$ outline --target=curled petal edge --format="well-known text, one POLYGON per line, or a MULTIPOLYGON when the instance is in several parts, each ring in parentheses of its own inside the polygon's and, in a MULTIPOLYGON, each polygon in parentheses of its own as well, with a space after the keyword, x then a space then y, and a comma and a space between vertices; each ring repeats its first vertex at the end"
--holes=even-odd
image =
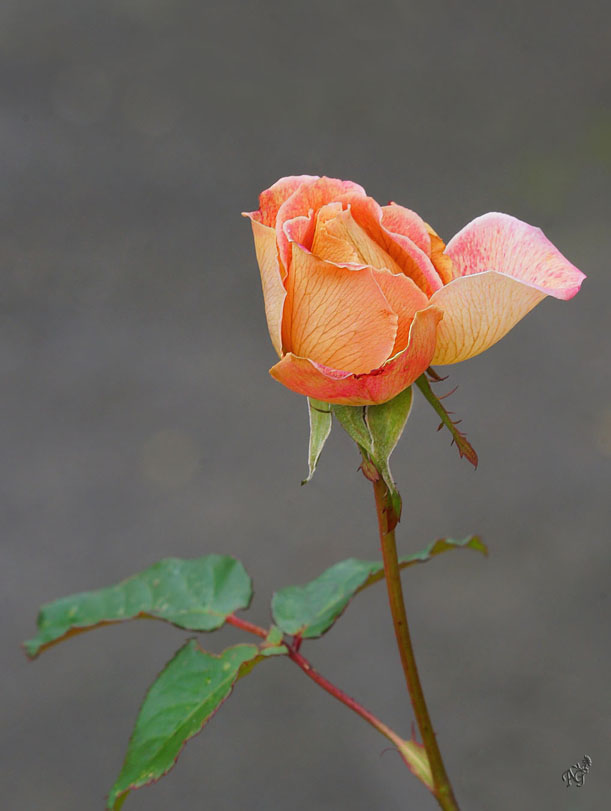
POLYGON ((445 254, 451 258, 456 268, 458 277, 462 277, 486 271, 495 271, 530 285, 545 294, 564 300, 572 298, 579 290, 585 275, 567 259, 539 228, 510 215, 498 212, 490 212, 476 218, 461 229, 447 244, 445 254))
POLYGON ((430 365, 435 351, 437 328, 444 313, 433 305, 417 312, 412 323, 407 347, 380 367, 365 374, 355 374, 328 368, 288 352, 270 371, 271 376, 291 390, 297 393, 327 402, 344 405, 372 405, 388 401, 412 384, 430 365))
POLYGON ((282 345, 281 330, 283 310, 287 293, 283 281, 281 268, 279 264, 274 228, 262 224, 259 220, 248 215, 251 221, 256 254, 260 272, 266 317, 270 336, 273 346, 278 355, 282 356, 282 345))

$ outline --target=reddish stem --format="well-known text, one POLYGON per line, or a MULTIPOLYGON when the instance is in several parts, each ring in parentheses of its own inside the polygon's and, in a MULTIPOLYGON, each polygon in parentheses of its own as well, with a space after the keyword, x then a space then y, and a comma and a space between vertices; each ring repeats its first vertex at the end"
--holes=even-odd
POLYGON ((293 648, 288 648, 288 654, 292 661, 311 679, 323 689, 366 721, 395 745, 401 754, 401 745, 405 743, 395 732, 355 700, 315 670, 309 661, 293 648))
POLYGON ((243 619, 237 617, 233 614, 231 614, 226 617, 226 622, 245 631, 263 638, 267 638, 268 632, 263 628, 243 619))
MULTIPOLYGON (((298 635, 293 638, 292 644, 286 645, 289 658, 311 679, 323 689, 360 716, 395 745, 410 769, 410 764, 406 761, 401 748, 406 742, 390 728, 355 700, 316 671, 308 660, 299 653, 302 637, 298 635)), ((266 639, 269 633, 263 628, 255 624, 232 615, 227 615, 226 622, 247 632, 266 639)))

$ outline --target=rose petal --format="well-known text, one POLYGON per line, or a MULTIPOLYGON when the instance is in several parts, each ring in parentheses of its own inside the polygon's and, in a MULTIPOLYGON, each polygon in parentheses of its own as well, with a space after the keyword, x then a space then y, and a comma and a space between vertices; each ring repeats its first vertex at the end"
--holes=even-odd
POLYGON ((408 237, 388 230, 382 223, 383 214, 382 209, 372 198, 348 194, 342 200, 350 204, 353 217, 358 224, 365 230, 372 240, 385 250, 395 261, 406 275, 413 279, 420 288, 429 296, 443 285, 429 257, 408 237))
POLYGON ((374 270, 374 277, 390 306, 398 317, 397 333, 395 341, 390 357, 405 349, 408 343, 411 324, 417 311, 425 309, 429 303, 427 296, 421 291, 412 279, 401 273, 396 275, 386 270, 374 270))
POLYGON ((483 352, 503 337, 507 332, 546 296, 540 289, 508 276, 492 271, 457 278, 435 293, 429 301, 445 313, 438 330, 437 345, 433 360, 434 364, 450 364, 465 360, 483 352))
POLYGON ((311 251, 314 237, 317 219, 315 214, 312 210, 307 216, 299 216, 285 222, 283 227, 287 238, 290 243, 294 242, 306 249, 307 251, 311 251))
POLYGON ((494 270, 520 280, 545 293, 561 299, 569 299, 577 293, 585 275, 569 262, 547 238, 541 230, 507 214, 492 212, 477 218, 468 224, 449 241, 445 252, 452 259, 460 276, 494 270))
POLYGON ((431 243, 430 257, 432 262, 444 285, 447 284, 455 278, 460 275, 456 270, 451 259, 445 252, 446 247, 443 241, 430 225, 426 224, 431 243))
POLYGON ((316 180, 318 176, 302 175, 300 176, 289 176, 281 178, 269 188, 262 192, 259 197, 259 211, 250 213, 260 222, 264 225, 273 227, 276 221, 276 217, 279 209, 286 199, 292 195, 302 184, 316 180))
POLYGON ((406 348, 411 324, 415 313, 428 305, 428 298, 383 249, 378 246, 354 220, 350 209, 343 209, 341 202, 333 202, 320 208, 315 218, 296 218, 285 223, 285 231, 290 238, 306 248, 311 236, 311 221, 316 220, 314 236, 311 245, 311 251, 318 259, 347 266, 353 270, 371 267, 375 278, 391 308, 398 316, 397 334, 390 357, 406 348))
POLYGON ((321 208, 318 213, 315 231, 311 250, 313 254, 322 259, 338 263, 354 263, 379 268, 386 268, 393 273, 404 275, 402 269, 382 247, 372 240, 365 230, 355 222, 350 208, 343 210, 341 203, 332 203, 321 208))
POLYGON ((302 183, 280 207, 276 219, 277 238, 281 262, 288 268, 290 260, 290 244, 284 229, 284 223, 296 217, 308 216, 311 210, 315 212, 327 203, 342 199, 348 193, 365 196, 364 188, 355 183, 327 177, 316 177, 302 183))
POLYGON ((284 356, 269 372, 274 378, 295 392, 328 402, 349 405, 365 405, 385 402, 391 399, 414 382, 431 363, 435 347, 437 326, 443 314, 434 307, 428 307, 416 314, 411 327, 408 346, 405 350, 369 374, 356 375, 331 369, 291 353, 284 356))
POLYGON ((282 335, 285 350, 323 365, 356 373, 364 373, 378 367, 389 357, 395 341, 398 319, 374 279, 371 268, 350 269, 322 261, 297 244, 293 244, 293 255, 287 283, 287 296, 284 312, 282 335))
POLYGON ((565 300, 575 295, 585 276, 561 254, 539 229, 506 214, 490 213, 473 220, 448 243, 446 250, 460 276, 433 295, 431 301, 446 313, 439 330, 438 343, 433 362, 437 364, 455 363, 481 353, 498 341, 547 294, 565 300))
POLYGON ((382 213, 381 224, 389 231, 407 237, 419 248, 430 257, 431 242, 426 223, 422 219, 417 213, 393 202, 381 207, 382 213))
POLYGON ((251 219, 256 255, 260 271, 266 317, 269 331, 273 346, 279 356, 282 356, 281 328, 284 303, 286 296, 286 291, 282 279, 281 271, 278 260, 275 228, 264 225, 250 215, 246 215, 251 219))

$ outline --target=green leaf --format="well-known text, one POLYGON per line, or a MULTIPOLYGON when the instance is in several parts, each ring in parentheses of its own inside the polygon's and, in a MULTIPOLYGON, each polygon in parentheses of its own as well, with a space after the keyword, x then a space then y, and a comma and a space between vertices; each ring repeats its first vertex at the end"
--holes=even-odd
POLYGON ((274 625, 272 625, 265 639, 265 642, 261 644, 260 651, 262 656, 267 656, 286 655, 288 652, 288 648, 283 643, 284 635, 280 628, 274 625))
POLYGON ((284 634, 279 627, 272 625, 268 633, 265 642, 271 645, 279 645, 282 643, 284 634))
POLYGON ((413 398, 411 387, 403 391, 391 400, 380 405, 368 406, 366 410, 366 419, 373 441, 373 446, 370 457, 390 491, 397 518, 401 515, 401 505, 400 498, 389 467, 389 460, 402 434, 411 410, 413 398))
POLYGON ((196 631, 212 631, 222 626, 227 616, 237 610, 247 608, 252 596, 251 580, 240 562, 229 556, 208 555, 195 559, 167 558, 114 586, 98 590, 72 595, 47 604, 42 607, 37 620, 38 635, 24 644, 27 655, 33 658, 46 648, 70 636, 93 628, 136 618, 150 618, 163 620, 183 628, 196 631))
POLYGON ((267 646, 263 645, 260 650, 261 656, 266 657, 284 655, 288 654, 288 649, 286 645, 271 645, 267 646))
POLYGON ((292 635, 299 634, 305 638, 313 638, 321 635, 330 628, 342 612, 351 598, 369 577, 373 564, 352 558, 340 562, 323 572, 318 578, 303 586, 290 586, 282 589, 275 593, 272 599, 272 615, 275 623, 286 633, 292 635))
POLYGON ((252 669, 259 657, 259 649, 253 645, 239 645, 228 648, 217 656, 203 651, 194 640, 189 640, 177 653, 164 669, 150 688, 141 707, 129 744, 124 764, 108 798, 107 809, 119 809, 126 792, 159 779, 173 767, 185 743, 199 732, 230 694, 236 681, 252 669))
MULTIPOLYGON (((471 549, 479 552, 487 557, 488 555, 488 549, 486 545, 482 540, 480 536, 469 536, 460 540, 449 538, 439 539, 433 542, 422 551, 406 556, 399 558, 399 568, 404 569, 416 564, 427 563, 433 558, 445 552, 457 549, 471 549)), ((363 585, 360 591, 384 578, 383 564, 377 564, 377 571, 372 571, 371 575, 363 585)))
MULTIPOLYGON (((289 586, 275 593, 272 600, 272 613, 274 621, 281 630, 288 634, 311 638, 319 637, 327 631, 339 617, 355 594, 384 577, 383 564, 350 558, 332 566, 315 579, 303 586, 289 586)), ((470 548, 487 554, 487 548, 478 536, 471 536, 462 540, 444 539, 437 540, 420 552, 400 558, 399 563, 401 569, 428 561, 439 554, 453 549, 470 548)))
POLYGON ((302 481, 302 485, 307 483, 311 480, 313 476, 324 445, 330 433, 332 425, 332 417, 331 408, 329 404, 325 402, 308 397, 310 432, 308 460, 308 475, 306 479, 302 481))
POLYGON ((424 396, 442 420, 438 430, 445 426, 449 430, 453 437, 452 444, 456 444, 460 457, 465 457, 476 469, 478 465, 478 456, 475 450, 467 439, 466 435, 457 428, 458 422, 453 421, 450 414, 442 404, 439 398, 435 395, 425 374, 423 374, 415 382, 424 396))

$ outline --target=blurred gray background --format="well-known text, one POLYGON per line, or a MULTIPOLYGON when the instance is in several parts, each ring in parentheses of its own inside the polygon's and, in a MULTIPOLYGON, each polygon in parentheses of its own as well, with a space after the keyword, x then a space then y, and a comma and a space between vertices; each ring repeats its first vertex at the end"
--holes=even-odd
MULTIPOLYGON (((1 806, 17 811, 99 810, 120 766, 137 708, 149 683, 187 635, 164 624, 137 623, 79 636, 28 664, 18 646, 33 633, 38 604, 77 591, 109 585, 165 556, 232 553, 242 559, 257 584, 251 619, 267 624, 269 598, 276 587, 305 581, 344 557, 378 558, 373 500, 350 440, 335 428, 312 484, 299 487, 306 468, 306 403, 267 376, 275 356, 268 338, 249 224, 238 215, 257 206, 257 193, 283 175, 307 172, 354 179, 384 204, 389 198, 415 209, 447 239, 474 216, 493 209, 536 223, 589 278, 579 296, 569 303, 547 300, 487 354, 455 367, 440 392, 461 384, 451 402, 481 457, 477 473, 459 458, 421 397, 392 465, 405 500, 400 550, 415 551, 436 537, 481 532, 491 549, 489 560, 467 551, 449 554, 404 576, 423 682, 446 762, 464 811, 601 811, 611 792, 609 589, 611 418, 609 354, 611 124, 608 3, 585 1, 575 8, 551 2, 319 2, 155 0, 5 0, 0 7, 2 270, 2 672, 1 806), (560 774, 587 753, 594 763, 582 789, 565 789, 560 774)), ((376 733, 318 689, 286 660, 256 668, 162 782, 132 794, 125 809, 428 811, 436 805, 376 733)), ((382 586, 360 596, 328 636, 303 648, 316 667, 408 736, 411 720, 382 586)), ((230 628, 203 640, 214 651, 243 637, 230 628)))

